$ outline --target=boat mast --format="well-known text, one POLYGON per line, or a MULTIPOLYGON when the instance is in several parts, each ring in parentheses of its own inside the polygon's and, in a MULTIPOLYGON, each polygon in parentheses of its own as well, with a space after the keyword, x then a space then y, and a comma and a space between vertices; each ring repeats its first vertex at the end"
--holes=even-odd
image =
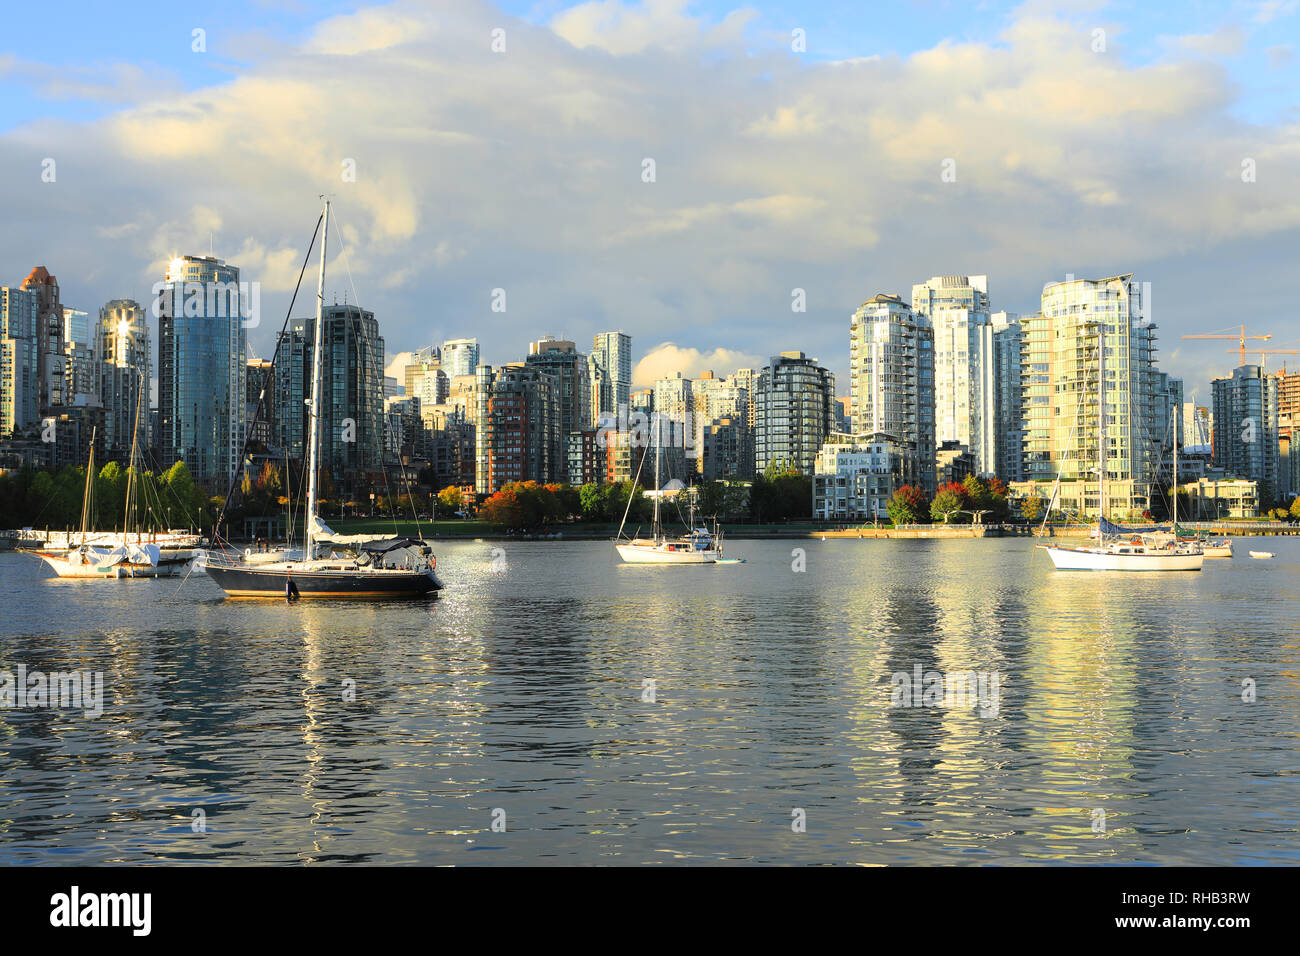
MULTIPOLYGON (((140 376, 141 380, 138 386, 137 405, 133 426, 133 438, 128 467, 127 485, 124 503, 124 513, 122 530, 123 538, 123 544, 125 544, 128 530, 128 520, 131 509, 132 497, 134 486, 134 472, 137 455, 141 399, 145 390, 143 371, 140 376)), ((137 530, 137 543, 140 543, 140 535, 137 530)))
POLYGON ((1099 320, 1097 324, 1098 332, 1098 396, 1099 448, 1098 452, 1099 472, 1099 529, 1104 518, 1105 504, 1105 485, 1107 460, 1107 454, 1105 430, 1104 387, 1104 352, 1105 322, 1099 320))
POLYGON ((87 527, 87 519, 90 508, 92 494, 91 490, 94 472, 94 454, 97 425, 92 430, 86 481, 83 493, 83 504, 80 534, 80 546, 84 547, 87 527))
POLYGON ((659 495, 663 488, 659 483, 659 454, 663 447, 663 415, 660 411, 655 417, 654 460, 654 536, 655 544, 659 543, 659 495))
POLYGON ((307 503, 305 541, 303 558, 306 562, 313 558, 314 533, 314 517, 316 512, 319 429, 319 410, 321 391, 321 375, 323 344, 323 299, 330 201, 326 198, 324 206, 324 223, 318 282, 318 292, 313 344, 312 391, 309 406, 310 431, 309 444, 308 497, 307 503))
POLYGON ((1178 412, 1181 410, 1176 407, 1172 411, 1173 425, 1173 454, 1172 497, 1172 531, 1177 536, 1177 501, 1178 469, 1178 412))

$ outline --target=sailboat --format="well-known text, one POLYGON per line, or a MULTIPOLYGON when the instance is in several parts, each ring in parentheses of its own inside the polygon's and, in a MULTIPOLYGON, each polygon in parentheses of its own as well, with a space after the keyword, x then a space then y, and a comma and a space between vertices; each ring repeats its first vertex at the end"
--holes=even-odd
MULTIPOLYGON (((1057 570, 1172 571, 1201 571, 1205 555, 1200 543, 1181 541, 1173 534, 1160 531, 1115 533, 1116 527, 1105 518, 1105 485, 1107 466, 1106 427, 1104 392, 1104 323, 1098 322, 1098 509, 1097 544, 1080 546, 1038 545, 1045 549, 1057 570)), ((1174 527, 1177 521, 1176 498, 1174 494, 1174 527)))
MULTIPOLYGON (((615 542, 617 553, 624 562, 635 564, 696 565, 722 563, 736 563, 736 559, 724 559, 722 534, 715 521, 713 531, 695 526, 693 495, 689 500, 688 534, 672 536, 665 533, 662 521, 662 502, 667 490, 662 486, 660 477, 662 416, 656 414, 655 467, 655 491, 651 494, 653 502, 653 528, 650 538, 634 537, 626 540, 623 534, 632 500, 631 494, 615 542)), ((638 482, 644 462, 643 456, 637 474, 638 482)))
POLYGON ((333 534, 316 514, 322 380, 324 287, 330 203, 325 200, 314 339, 311 396, 309 403, 309 464, 304 545, 300 556, 287 553, 284 559, 251 564, 223 551, 212 551, 200 558, 208 576, 231 597, 282 597, 287 599, 372 598, 399 598, 422 597, 443 587, 436 574, 436 559, 423 539, 398 537, 352 543, 337 550, 330 541, 333 534))
POLYGON ((1130 538, 1137 535, 1173 532, 1181 543, 1200 546, 1206 558, 1231 558, 1233 554, 1233 541, 1229 538, 1217 538, 1178 526, 1177 498, 1178 476, 1178 419, 1180 411, 1176 405, 1171 412, 1171 423, 1173 439, 1172 512, 1172 525, 1164 527, 1150 527, 1136 528, 1124 527, 1103 519, 1099 522, 1100 527, 1092 532, 1091 537, 1100 538, 1103 534, 1130 538))
POLYGON ((93 496, 96 428, 92 432, 83 498, 80 533, 77 545, 62 551, 46 547, 35 552, 60 578, 89 578, 112 579, 169 577, 181 574, 194 558, 194 551, 188 547, 164 549, 153 534, 148 541, 139 526, 136 499, 138 492, 136 477, 144 468, 139 444, 141 406, 148 387, 142 372, 137 399, 135 426, 127 475, 127 485, 121 534, 95 534, 87 530, 93 508, 93 496))

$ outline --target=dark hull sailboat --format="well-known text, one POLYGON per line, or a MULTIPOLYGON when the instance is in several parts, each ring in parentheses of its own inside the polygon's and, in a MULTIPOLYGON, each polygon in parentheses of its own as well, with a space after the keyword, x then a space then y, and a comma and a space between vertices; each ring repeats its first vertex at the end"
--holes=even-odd
POLYGON ((354 555, 334 556, 309 561, 291 560, 249 566, 218 552, 205 556, 205 571, 230 597, 315 598, 418 598, 441 589, 442 585, 435 572, 436 560, 425 543, 410 538, 394 538, 361 544, 354 555))
MULTIPOLYGON (((230 597, 304 599, 418 598, 442 588, 435 572, 436 560, 425 541, 401 537, 360 541, 339 539, 317 516, 320 427, 322 383, 322 347, 312 348, 311 398, 307 402, 309 420, 305 541, 299 558, 286 551, 285 558, 258 563, 247 562, 224 550, 203 554, 199 560, 209 577, 230 597)), ((330 204, 327 199, 322 216, 321 249, 314 342, 323 343, 322 324, 330 204)))
POLYGON ((433 571, 397 573, 392 572, 370 573, 342 568, 336 572, 323 568, 289 570, 263 567, 226 567, 209 565, 206 573, 231 597, 295 598, 420 598, 442 588, 433 571))

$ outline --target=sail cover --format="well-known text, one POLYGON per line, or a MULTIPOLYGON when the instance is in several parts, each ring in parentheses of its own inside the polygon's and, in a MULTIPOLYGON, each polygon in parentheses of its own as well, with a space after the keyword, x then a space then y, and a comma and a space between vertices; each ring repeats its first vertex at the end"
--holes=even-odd
POLYGON ((402 537, 396 537, 362 544, 359 549, 374 554, 383 554, 401 548, 410 548, 418 551, 424 548, 425 544, 417 539, 402 537))
POLYGON ((313 537, 320 536, 335 536, 333 530, 328 527, 317 515, 314 514, 309 517, 313 537))
POLYGON ((1117 535, 1136 534, 1142 534, 1158 532, 1170 532, 1169 526, 1151 526, 1135 528, 1124 527, 1116 524, 1101 516, 1100 521, 1100 529, 1103 534, 1117 535))

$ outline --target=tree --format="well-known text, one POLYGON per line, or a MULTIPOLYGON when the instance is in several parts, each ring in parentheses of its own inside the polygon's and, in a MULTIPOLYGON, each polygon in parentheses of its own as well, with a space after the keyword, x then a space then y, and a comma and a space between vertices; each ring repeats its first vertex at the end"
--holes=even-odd
POLYGON ((583 518, 590 521, 596 521, 605 520, 606 507, 611 485, 593 482, 582 485, 579 489, 580 508, 583 518))
POLYGON ((809 519, 812 513, 812 478, 801 473, 792 463, 774 461, 769 463, 763 475, 757 476, 750 485, 749 506, 751 515, 756 521, 769 522, 809 519))
POLYGON ((928 502, 921 488, 911 485, 903 485, 894 492, 887 504, 886 509, 891 521, 896 525, 923 523, 929 514, 928 502))
POLYGON ((995 476, 987 479, 976 475, 968 475, 962 484, 968 503, 968 510, 986 513, 996 521, 1004 519, 1009 512, 1008 491, 1004 483, 995 476))
POLYGON ((178 460, 167 471, 163 477, 163 484, 165 488, 164 503, 164 511, 168 527, 186 528, 204 525, 205 501, 201 491, 197 488, 187 467, 183 461, 178 460))
POLYGON ((1022 502, 1020 508, 1021 516, 1026 520, 1032 522, 1038 521, 1042 516, 1044 507, 1044 503, 1042 498, 1036 494, 1030 494, 1022 502))
POLYGON ((945 524, 949 523, 952 516, 963 510, 970 510, 970 499, 963 485, 953 482, 949 482, 939 487, 930 505, 930 514, 932 519, 937 520, 942 519, 945 524))
POLYGON ((1288 512, 1292 518, 1300 520, 1300 496, 1297 496, 1293 501, 1288 512))
POLYGON ((453 485, 449 485, 441 490, 437 496, 439 502, 446 510, 453 511, 461 510, 464 503, 464 497, 460 488, 453 485))
POLYGON ((106 528, 115 527, 124 512, 127 474, 116 461, 110 461, 102 467, 94 482, 94 495, 99 519, 98 523, 106 528))
POLYGON ((511 484, 499 490, 489 497, 481 507, 480 512, 485 520, 494 527, 500 529, 515 529, 521 527, 523 522, 523 511, 518 492, 511 484))
POLYGON ((279 467, 269 460, 264 462, 258 477, 257 484, 258 489, 266 494, 271 500, 275 500, 284 489, 279 467))

